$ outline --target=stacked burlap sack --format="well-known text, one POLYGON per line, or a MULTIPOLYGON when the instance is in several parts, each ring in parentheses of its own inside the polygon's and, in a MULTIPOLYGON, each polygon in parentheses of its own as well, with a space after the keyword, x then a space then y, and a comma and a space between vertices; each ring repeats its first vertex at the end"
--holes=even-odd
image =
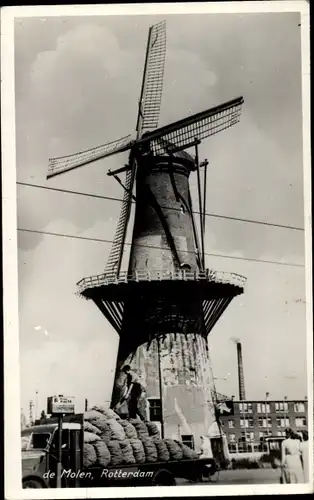
POLYGON ((180 442, 169 439, 161 440, 157 426, 152 422, 144 422, 136 419, 126 420, 120 418, 114 411, 103 406, 96 406, 84 413, 84 467, 100 466, 107 467, 108 465, 117 466, 125 464, 132 464, 150 462, 166 462, 170 460, 198 459, 198 454, 180 442))

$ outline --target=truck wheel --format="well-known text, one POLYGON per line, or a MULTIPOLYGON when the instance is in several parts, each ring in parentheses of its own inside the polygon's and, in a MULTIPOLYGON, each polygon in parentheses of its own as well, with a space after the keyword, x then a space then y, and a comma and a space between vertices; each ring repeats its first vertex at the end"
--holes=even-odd
POLYGON ((160 469, 162 470, 157 471, 154 476, 152 482, 154 486, 173 486, 177 484, 173 475, 169 470, 165 469, 160 469))
POLYGON ((44 488, 44 484, 39 480, 34 478, 29 478, 31 479, 24 479, 22 485, 23 489, 27 489, 32 488, 32 489, 37 488, 44 488))

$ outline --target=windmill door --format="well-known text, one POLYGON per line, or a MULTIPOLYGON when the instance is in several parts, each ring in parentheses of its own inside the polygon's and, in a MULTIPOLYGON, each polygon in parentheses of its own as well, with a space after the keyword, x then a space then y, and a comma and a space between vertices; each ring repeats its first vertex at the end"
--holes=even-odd
POLYGON ((218 438, 211 438, 211 443, 213 456, 217 463, 221 464, 224 460, 224 456, 222 439, 220 437, 218 438))

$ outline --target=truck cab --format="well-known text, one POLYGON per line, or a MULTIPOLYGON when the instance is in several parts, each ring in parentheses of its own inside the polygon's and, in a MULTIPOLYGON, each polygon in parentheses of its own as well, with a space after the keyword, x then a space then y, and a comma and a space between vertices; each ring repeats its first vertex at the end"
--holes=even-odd
MULTIPOLYGON (((56 486, 56 471, 58 447, 58 425, 56 422, 31 427, 21 430, 21 437, 22 467, 22 484, 23 488, 52 488, 56 486)), ((64 422, 62 428, 62 468, 75 470, 81 467, 82 459, 82 445, 83 433, 81 424, 73 422, 64 422)), ((69 480, 65 475, 62 479, 65 487, 75 487, 75 484, 68 484, 69 480)), ((69 481, 75 483, 75 480, 69 481)))

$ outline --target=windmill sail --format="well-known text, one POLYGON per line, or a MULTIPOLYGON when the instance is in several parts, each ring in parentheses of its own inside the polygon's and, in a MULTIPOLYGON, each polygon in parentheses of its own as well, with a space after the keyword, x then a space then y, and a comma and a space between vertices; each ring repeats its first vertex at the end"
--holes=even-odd
POLYGON ((133 187, 134 181, 134 173, 132 170, 128 170, 126 173, 124 188, 125 187, 122 203, 122 205, 116 230, 109 256, 105 269, 105 275, 110 278, 115 276, 119 274, 122 259, 123 255, 123 251, 126 229, 129 218, 132 196, 133 187))
POLYGON ((128 150, 132 146, 131 135, 129 135, 106 144, 70 155, 51 159, 49 161, 47 179, 65 172, 79 167, 100 159, 114 154, 128 150))
POLYGON ((151 151, 155 154, 161 154, 164 150, 164 142, 160 140, 161 138, 171 144, 167 151, 174 152, 185 149, 194 144, 196 138, 200 140, 204 139, 236 124, 240 119, 241 110, 243 102, 243 97, 238 98, 227 102, 221 105, 207 110, 166 126, 147 134, 136 143, 143 144, 149 142, 151 151))
MULTIPOLYGON (((136 130, 137 130, 137 138, 141 137, 144 130, 158 127, 162 93, 166 46, 166 25, 164 21, 151 27, 149 31, 144 69, 136 130)), ((120 272, 128 223, 130 216, 132 195, 133 195, 134 180, 136 175, 136 163, 133 158, 130 162, 130 168, 126 173, 124 184, 125 188, 121 210, 113 242, 105 269, 106 276, 117 276, 120 272)))
POLYGON ((164 70, 166 49, 166 25, 164 21, 151 27, 149 31, 144 72, 142 83, 141 95, 139 105, 139 112, 136 129, 139 137, 145 130, 157 128, 159 119, 162 95, 164 70))

